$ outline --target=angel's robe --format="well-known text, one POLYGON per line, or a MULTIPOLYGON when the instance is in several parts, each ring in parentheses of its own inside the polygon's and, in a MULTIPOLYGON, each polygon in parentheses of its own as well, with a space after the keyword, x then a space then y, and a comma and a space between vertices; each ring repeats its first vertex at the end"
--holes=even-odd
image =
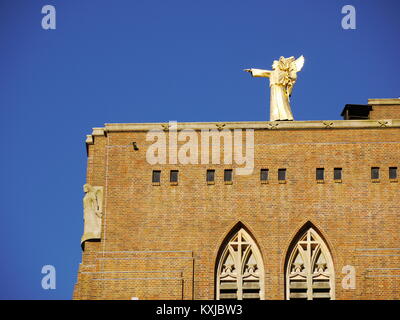
POLYGON ((296 73, 289 73, 278 68, 271 71, 267 70, 257 69, 251 69, 252 77, 268 77, 270 80, 270 121, 285 120, 294 120, 291 110, 289 102, 289 98, 288 94, 290 94, 292 88, 296 80, 296 73))

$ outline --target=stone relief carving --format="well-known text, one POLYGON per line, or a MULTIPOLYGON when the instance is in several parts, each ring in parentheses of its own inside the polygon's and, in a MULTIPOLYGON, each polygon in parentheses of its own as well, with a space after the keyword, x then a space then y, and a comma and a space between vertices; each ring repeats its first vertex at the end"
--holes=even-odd
POLYGON ((83 199, 84 217, 84 232, 81 241, 82 245, 86 240, 97 239, 101 239, 101 226, 102 214, 103 208, 102 209, 103 198, 103 187, 99 186, 93 186, 89 184, 84 184, 83 188, 85 195, 83 199))

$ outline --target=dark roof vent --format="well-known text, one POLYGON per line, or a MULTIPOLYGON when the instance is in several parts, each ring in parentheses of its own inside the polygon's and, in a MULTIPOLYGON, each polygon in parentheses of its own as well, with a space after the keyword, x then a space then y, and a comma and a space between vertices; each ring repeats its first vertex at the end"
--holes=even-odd
POLYGON ((346 104, 341 114, 344 120, 365 120, 369 119, 369 114, 372 109, 372 106, 370 105, 347 104, 346 104))

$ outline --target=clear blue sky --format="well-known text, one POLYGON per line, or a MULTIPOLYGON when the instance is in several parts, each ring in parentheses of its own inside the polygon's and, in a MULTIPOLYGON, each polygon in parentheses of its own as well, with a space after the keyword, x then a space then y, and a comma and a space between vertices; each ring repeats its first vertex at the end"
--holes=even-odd
POLYGON ((273 60, 280 56, 305 55, 306 61, 293 92, 292 107, 295 120, 340 119, 340 113, 345 103, 366 104, 368 98, 391 98, 400 96, 400 21, 399 16, 400 0, 332 0, 240 1, 112 0, 0 0, 0 110, 2 123, 0 127, 1 156, 0 205, 0 299, 70 299, 81 259, 80 239, 83 229, 82 195, 86 166, 85 135, 91 133, 91 128, 114 122, 227 121, 268 120, 268 106, 269 92, 266 79, 252 78, 241 70, 249 67, 270 68, 273 60), (55 265, 57 272, 57 289, 45 291, 41 287, 41 267, 47 264, 55 265), (343 30, 341 26, 341 9, 346 3, 356 7, 357 30, 343 30), (53 4, 57 11, 57 30, 41 29, 42 5, 53 4))

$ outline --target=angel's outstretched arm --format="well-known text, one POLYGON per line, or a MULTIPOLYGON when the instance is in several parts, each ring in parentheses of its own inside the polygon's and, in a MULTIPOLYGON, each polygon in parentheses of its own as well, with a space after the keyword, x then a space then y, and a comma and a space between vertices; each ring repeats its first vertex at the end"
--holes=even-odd
POLYGON ((244 69, 244 71, 251 73, 253 77, 270 77, 272 71, 260 69, 244 69))

